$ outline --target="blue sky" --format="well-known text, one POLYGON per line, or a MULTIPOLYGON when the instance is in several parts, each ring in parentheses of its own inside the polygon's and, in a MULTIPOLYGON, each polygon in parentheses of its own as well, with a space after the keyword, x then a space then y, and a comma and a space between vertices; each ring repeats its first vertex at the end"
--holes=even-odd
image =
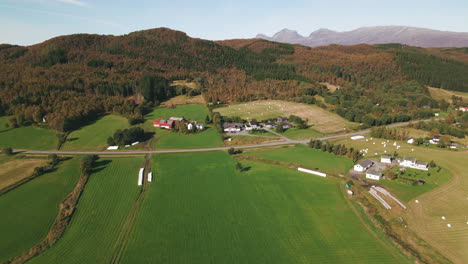
POLYGON ((433 0, 394 0, 390 1, 374 0, 311 0, 307 1, 291 0, 286 1, 266 0, 257 1, 251 0, 224 1, 206 0, 191 1, 177 0, 144 0, 140 1, 106 0, 0 0, 0 43, 27 45, 35 44, 56 36, 77 33, 89 33, 122 35, 133 31, 159 27, 167 27, 183 31, 193 37, 215 40, 235 38, 250 38, 259 33, 270 35, 284 28, 296 29, 300 34, 307 35, 318 28, 327 28, 339 31, 351 30, 363 26, 394 25, 404 25, 463 32, 468 32, 468 1, 460 0, 437 1, 433 0))

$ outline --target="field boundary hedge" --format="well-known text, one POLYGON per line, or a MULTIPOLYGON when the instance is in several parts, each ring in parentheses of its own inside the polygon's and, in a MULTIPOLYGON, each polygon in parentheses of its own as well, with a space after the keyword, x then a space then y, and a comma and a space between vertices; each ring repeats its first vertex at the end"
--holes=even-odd
POLYGON ((20 255, 12 258, 3 264, 21 264, 25 263, 53 246, 63 235, 66 228, 71 220, 73 214, 80 197, 89 178, 89 173, 82 173, 75 188, 65 198, 59 205, 59 211, 57 216, 49 231, 44 240, 35 246, 24 252, 20 255))

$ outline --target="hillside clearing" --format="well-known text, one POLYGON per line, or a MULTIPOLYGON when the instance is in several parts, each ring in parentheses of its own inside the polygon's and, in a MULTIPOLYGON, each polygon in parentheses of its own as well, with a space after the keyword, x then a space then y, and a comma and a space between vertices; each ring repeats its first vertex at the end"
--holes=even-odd
POLYGON ((138 169, 143 162, 143 158, 135 158, 127 157, 123 158, 103 159, 98 161, 98 166, 91 175, 77 206, 77 209, 63 237, 51 248, 32 260, 31 263, 107 263, 111 260, 116 240, 128 214, 138 194, 137 177, 138 169))
POLYGON ((0 125, 1 127, 3 122, 3 131, 0 126, 0 148, 6 147, 10 147, 16 149, 23 149, 46 150, 52 150, 56 148, 57 144, 57 139, 56 135, 53 131, 37 127, 29 126, 12 129, 8 129, 4 126, 6 123, 6 117, 0 117, 0 125))
POLYGON ((71 160, 62 162, 56 171, 42 175, 0 196, 0 210, 1 214, 0 221, 0 262, 2 263, 8 259, 15 256, 37 244, 46 236, 58 212, 58 207, 60 203, 73 189, 79 177, 79 160, 75 158, 71 160))
POLYGON ((221 115, 230 117, 237 116, 249 120, 255 119, 260 120, 270 119, 282 116, 287 117, 291 115, 299 116, 303 119, 308 121, 308 125, 311 125, 313 129, 323 133, 327 133, 340 132, 355 126, 355 123, 350 122, 341 117, 336 114, 323 109, 317 106, 277 100, 262 100, 252 102, 237 104, 233 104, 226 107, 214 109, 213 112, 220 112, 221 115))
POLYGON ((85 150, 104 150, 107 145, 107 138, 113 135, 116 130, 128 128, 129 126, 127 119, 123 117, 115 115, 105 115, 88 125, 84 126, 77 130, 72 131, 67 138, 66 142, 63 146, 61 150, 72 150, 76 151, 85 150))
POLYGON ((443 99, 451 103, 452 101, 452 96, 454 95, 460 97, 462 97, 465 102, 467 102, 468 100, 468 93, 453 91, 451 91, 443 89, 431 87, 428 87, 430 93, 433 98, 437 100, 441 100, 443 99))
POLYGON ((47 161, 42 159, 17 159, 1 164, 0 177, 0 190, 17 182, 25 178, 30 176, 33 172, 35 167, 44 166, 47 161))
POLYGON ((406 261, 393 247, 389 247, 366 230, 358 218, 349 207, 336 181, 303 174, 293 170, 252 162, 242 162, 249 170, 241 173, 235 170, 235 161, 224 152, 208 152, 204 153, 163 154, 155 156, 153 163, 153 170, 157 176, 156 181, 150 184, 123 256, 122 263, 369 263, 373 262, 386 263, 405 263, 406 261))
POLYGON ((196 104, 206 104, 206 102, 202 95, 194 96, 192 97, 184 95, 180 95, 172 98, 162 103, 161 102, 161 106, 179 105, 196 104))

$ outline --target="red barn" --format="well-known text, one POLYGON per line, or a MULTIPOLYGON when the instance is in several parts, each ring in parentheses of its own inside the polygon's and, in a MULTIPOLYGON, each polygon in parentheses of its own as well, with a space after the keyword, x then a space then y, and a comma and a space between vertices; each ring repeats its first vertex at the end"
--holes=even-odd
POLYGON ((172 129, 174 126, 174 121, 172 120, 156 120, 153 122, 153 126, 156 127, 168 129, 172 129))

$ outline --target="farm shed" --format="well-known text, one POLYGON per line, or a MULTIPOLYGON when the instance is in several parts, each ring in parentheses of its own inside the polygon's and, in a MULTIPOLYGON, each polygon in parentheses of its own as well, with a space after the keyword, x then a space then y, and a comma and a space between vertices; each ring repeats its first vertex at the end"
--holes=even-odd
POLYGON ((384 163, 391 164, 392 160, 392 157, 387 155, 383 155, 382 157, 381 155, 381 163, 384 163))
POLYGON ((366 173, 366 178, 374 180, 380 180, 383 175, 381 172, 373 170, 368 170, 366 173))

